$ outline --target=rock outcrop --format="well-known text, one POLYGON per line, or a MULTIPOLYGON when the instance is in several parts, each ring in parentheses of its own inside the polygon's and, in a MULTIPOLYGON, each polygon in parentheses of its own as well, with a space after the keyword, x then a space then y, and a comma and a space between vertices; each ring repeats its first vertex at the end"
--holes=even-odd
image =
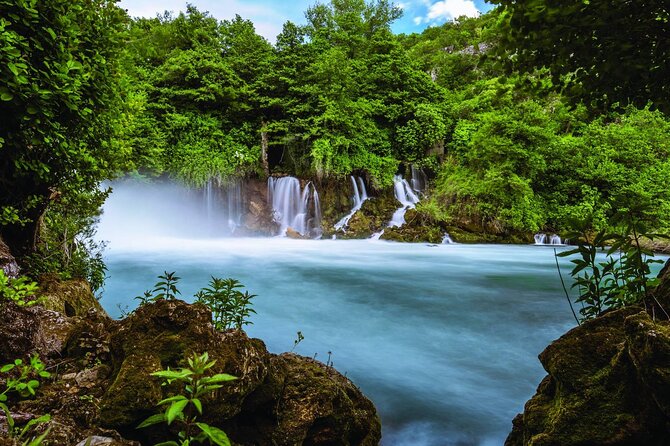
MULTIPOLYGON (((667 445, 670 440, 670 322, 662 311, 655 311, 656 320, 643 307, 629 307, 609 312, 570 331, 547 347, 538 357, 548 374, 540 384, 535 395, 526 403, 523 414, 519 414, 513 421, 513 429, 506 441, 506 446, 637 445, 667 445)), ((657 290, 657 300, 662 303, 670 301, 670 286, 670 282, 667 276, 657 290)))
POLYGON ((9 247, 5 244, 1 237, 0 239, 0 268, 4 273, 7 277, 16 278, 19 274, 19 267, 14 257, 10 251, 9 247))
MULTIPOLYGON (((332 368, 312 359, 288 353, 277 355, 269 353, 261 340, 250 338, 241 330, 218 331, 213 328, 209 309, 199 304, 190 304, 177 300, 163 300, 142 306, 124 320, 113 321, 100 309, 91 294, 88 309, 81 294, 70 311, 72 316, 40 307, 19 308, 8 302, 0 314, 0 336, 8 341, 1 343, 0 360, 4 362, 37 352, 54 373, 54 379, 44 383, 35 398, 13 404, 11 410, 28 414, 28 418, 50 413, 53 420, 39 429, 52 428, 44 445, 76 445, 89 437, 98 437, 99 444, 129 445, 152 444, 170 439, 171 432, 163 425, 137 430, 139 423, 159 410, 156 406, 160 400, 174 394, 174 387, 164 387, 151 373, 158 370, 186 366, 186 356, 207 351, 211 360, 217 360, 213 372, 230 374, 239 378, 203 399, 204 413, 201 420, 225 430, 235 445, 377 445, 381 436, 380 421, 373 405, 352 382, 332 368)), ((80 285, 53 284, 48 291, 75 289, 80 285)), ((71 295, 62 301, 73 300, 71 295)))

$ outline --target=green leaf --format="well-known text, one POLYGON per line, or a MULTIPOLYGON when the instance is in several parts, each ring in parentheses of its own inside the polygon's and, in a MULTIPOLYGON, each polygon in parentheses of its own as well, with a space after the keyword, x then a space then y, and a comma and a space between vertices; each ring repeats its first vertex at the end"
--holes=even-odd
POLYGON ((149 417, 137 426, 138 429, 157 424, 165 422, 166 418, 165 417, 165 413, 158 413, 160 414, 156 414, 149 417))
POLYGON ((198 411, 201 416, 203 412, 202 405, 201 401, 197 398, 193 398, 191 401, 198 411))
POLYGON ((186 406, 188 404, 188 400, 181 400, 173 403, 168 409, 165 414, 167 423, 169 425, 178 417, 183 415, 183 410, 186 406))
POLYGON ((188 399, 185 396, 181 395, 175 395, 177 396, 170 397, 160 401, 158 404, 158 405, 162 405, 166 403, 169 403, 177 401, 186 400, 188 399))
POLYGON ((192 370, 184 369, 180 371, 168 370, 158 371, 151 374, 153 376, 169 379, 182 379, 187 377, 193 374, 192 370))
POLYGON ((201 379, 201 383, 204 384, 214 384, 222 382, 232 381, 238 379, 237 377, 227 374, 223 373, 221 374, 217 374, 210 377, 206 377, 201 379))
POLYGON ((220 429, 210 425, 203 423, 195 423, 207 436, 212 442, 219 446, 231 446, 230 440, 224 431, 220 429))

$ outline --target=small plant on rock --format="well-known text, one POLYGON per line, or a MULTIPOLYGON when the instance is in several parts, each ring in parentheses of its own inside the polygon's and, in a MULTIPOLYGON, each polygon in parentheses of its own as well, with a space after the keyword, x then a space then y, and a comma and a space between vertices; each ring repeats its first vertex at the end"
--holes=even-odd
POLYGON ((188 360, 188 367, 177 370, 163 370, 152 373, 152 375, 164 379, 162 385, 169 385, 174 382, 183 383, 183 393, 162 400, 157 405, 165 407, 165 411, 149 417, 137 427, 142 428, 157 424, 164 423, 171 425, 177 422, 181 427, 177 441, 171 441, 163 442, 155 446, 189 446, 195 444, 212 444, 220 446, 230 446, 230 442, 224 431, 208 424, 197 421, 198 417, 203 414, 203 406, 201 398, 217 389, 223 387, 222 383, 238 379, 228 374, 211 374, 211 370, 216 361, 209 361, 208 353, 206 352, 200 355, 194 353, 188 360))
POLYGON ((25 307, 35 305, 40 303, 40 300, 35 297, 37 292, 40 290, 36 282, 30 280, 25 276, 14 279, 7 277, 2 269, 0 269, 0 304, 5 300, 12 300, 17 306, 25 307))
POLYGON ((582 305, 580 311, 583 320, 595 318, 607 310, 642 303, 648 308, 660 308, 665 311, 658 302, 649 302, 654 297, 650 292, 658 283, 658 279, 651 276, 651 265, 663 262, 654 258, 654 253, 641 245, 642 238, 652 239, 665 236, 643 232, 643 223, 629 214, 622 214, 617 220, 619 232, 611 232, 601 231, 592 236, 586 230, 571 235, 571 239, 576 240, 576 247, 556 255, 560 257, 577 256, 570 261, 575 265, 570 273, 574 281, 572 287, 580 290, 576 302, 582 305), (599 253, 605 254, 604 258, 598 256, 599 253))
POLYGON ((10 394, 15 393, 21 398, 27 398, 35 395, 36 390, 39 386, 39 378, 48 378, 51 376, 38 356, 34 355, 31 358, 29 363, 25 364, 23 360, 17 359, 12 363, 0 367, 0 374, 6 375, 5 380, 5 387, 0 396, 0 408, 4 413, 6 419, 8 435, 18 441, 24 440, 22 445, 33 446, 40 445, 48 433, 48 430, 37 437, 33 439, 25 439, 33 427, 39 424, 48 422, 51 419, 49 414, 30 420, 23 427, 18 427, 7 404, 10 394))
POLYGON ((253 324, 248 319, 252 313, 257 313, 251 306, 251 301, 256 295, 251 294, 247 291, 243 292, 240 289, 245 287, 238 281, 231 278, 223 279, 212 277, 208 287, 205 287, 195 294, 196 301, 205 305, 212 311, 213 323, 216 329, 223 330, 232 328, 241 329, 243 325, 253 324))
POLYGON ((138 296, 134 298, 140 301, 140 306, 141 306, 150 302, 155 302, 164 299, 171 300, 176 299, 176 296, 181 293, 176 285, 181 278, 176 276, 174 272, 169 272, 165 271, 163 274, 158 276, 159 281, 154 286, 153 290, 148 290, 144 292, 143 296, 138 296))

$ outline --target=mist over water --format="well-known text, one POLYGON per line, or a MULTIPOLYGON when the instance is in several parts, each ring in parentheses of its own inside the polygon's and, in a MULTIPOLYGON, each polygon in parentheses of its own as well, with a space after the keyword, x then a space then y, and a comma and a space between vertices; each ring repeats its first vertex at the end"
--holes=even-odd
MULTIPOLYGON (((152 286, 163 271, 175 271, 182 278, 179 287, 186 301, 213 276, 237 278, 255 295, 253 324, 245 328, 249 335, 263 339, 272 353, 291 350, 298 330, 305 336, 295 352, 326 361, 330 355, 335 367, 354 381, 376 405, 382 418, 384 445, 461 446, 502 445, 512 422, 545 374, 536 356, 547 344, 575 325, 558 279, 552 248, 537 246, 403 244, 368 240, 293 240, 282 238, 210 238, 197 220, 198 206, 152 194, 121 187, 108 199, 98 235, 110 243, 106 257, 109 277, 101 303, 113 317, 121 315, 117 305, 135 307, 133 298, 152 286), (159 203, 142 203, 145 199, 159 203)), ((181 197, 179 189, 168 189, 170 198, 181 197)))

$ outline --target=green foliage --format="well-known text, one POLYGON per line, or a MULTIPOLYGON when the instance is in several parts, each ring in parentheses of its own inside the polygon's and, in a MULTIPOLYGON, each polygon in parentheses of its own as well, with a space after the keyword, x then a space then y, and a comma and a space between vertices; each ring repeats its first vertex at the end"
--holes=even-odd
POLYGON ((256 296, 247 291, 243 292, 240 290, 244 286, 238 281, 231 278, 223 279, 212 277, 208 287, 203 288, 195 294, 196 301, 205 305, 212 311, 213 323, 216 329, 223 330, 234 328, 240 330, 244 325, 253 324, 248 319, 252 313, 257 313, 251 306, 251 299, 256 296))
POLYGON ((558 253, 558 257, 578 256, 570 261, 575 265, 570 273, 573 279, 572 288, 577 288, 579 292, 576 302, 581 304, 580 314, 584 320, 596 317, 607 310, 642 303, 646 305, 650 295, 649 291, 658 284, 658 279, 651 277, 651 265, 663 262, 654 258, 654 253, 640 246, 642 237, 652 239, 658 235, 644 232, 646 226, 644 221, 639 219, 637 214, 623 212, 619 214, 617 220, 619 232, 611 233, 602 230, 592 237, 586 230, 580 234, 571 234, 576 238, 576 248, 558 253), (603 261, 598 255, 602 253, 606 254, 603 261))
POLYGON ((176 296, 181 293, 176 285, 181 278, 176 276, 174 272, 169 272, 165 271, 163 274, 158 276, 159 281, 155 283, 153 290, 149 290, 145 291, 143 296, 138 296, 134 298, 140 301, 140 305, 142 305, 164 299, 169 300, 176 299, 176 296))
POLYGON ((666 111, 670 111, 670 92, 667 79, 670 75, 670 51, 665 44, 670 17, 666 2, 659 0, 647 2, 643 5, 633 2, 609 2, 570 0, 559 3, 545 0, 516 1, 512 0, 494 0, 503 7, 498 43, 500 57, 510 70, 520 69, 533 71, 538 67, 550 67, 554 89, 561 89, 576 100, 582 99, 601 105, 619 103, 623 105, 632 104, 643 108, 648 102, 666 111))
POLYGON ((0 207, 4 216, 1 231, 5 241, 19 258, 34 250, 34 241, 41 217, 48 204, 57 197, 95 190, 100 181, 114 172, 122 157, 110 139, 116 134, 114 115, 120 100, 117 78, 117 56, 121 43, 121 31, 126 20, 125 13, 110 0, 74 1, 53 0, 43 1, 0 2, 0 97, 2 104, 0 119, 3 123, 0 133, 0 207))
POLYGON ((30 358, 30 362, 25 364, 23 360, 17 359, 12 363, 4 365, 0 368, 0 374, 5 375, 4 380, 4 389, 0 395, 0 406, 6 418, 8 435, 18 441, 22 441, 23 446, 39 446, 48 434, 48 430, 35 438, 28 438, 29 433, 37 425, 48 422, 51 418, 49 414, 44 415, 33 419, 21 427, 15 425, 15 421, 7 404, 10 394, 17 394, 19 398, 23 399, 34 396, 39 385, 39 378, 48 378, 51 376, 38 356, 35 355, 30 358))
POLYGON ((198 421, 198 417, 203 415, 203 404, 202 399, 216 390, 223 387, 222 383, 231 381, 238 378, 224 373, 212 374, 211 370, 217 361, 209 361, 208 353, 206 352, 200 355, 194 353, 187 361, 189 366, 176 370, 162 370, 150 374, 163 379, 162 385, 166 386, 177 383, 183 386, 182 393, 162 400, 157 405, 165 407, 165 411, 148 418, 137 427, 142 428, 163 423, 168 425, 177 424, 181 429, 178 435, 178 441, 168 441, 159 444, 163 446, 187 446, 193 444, 212 444, 220 446, 230 446, 230 441, 225 433, 220 429, 198 421))
POLYGON ((101 289, 106 278, 106 267, 101 256, 106 243, 95 240, 95 229, 102 204, 110 192, 110 189, 87 192, 73 193, 50 202, 42 219, 44 224, 40 231, 36 251, 23 260, 32 278, 38 278, 44 274, 56 274, 62 279, 82 278, 88 282, 94 292, 101 289))
POLYGON ((18 306, 25 307, 32 306, 40 303, 40 299, 35 298, 36 294, 39 290, 37 283, 30 281, 30 279, 24 276, 14 279, 8 278, 2 269, 0 269, 0 309, 4 300, 9 300, 18 306))

